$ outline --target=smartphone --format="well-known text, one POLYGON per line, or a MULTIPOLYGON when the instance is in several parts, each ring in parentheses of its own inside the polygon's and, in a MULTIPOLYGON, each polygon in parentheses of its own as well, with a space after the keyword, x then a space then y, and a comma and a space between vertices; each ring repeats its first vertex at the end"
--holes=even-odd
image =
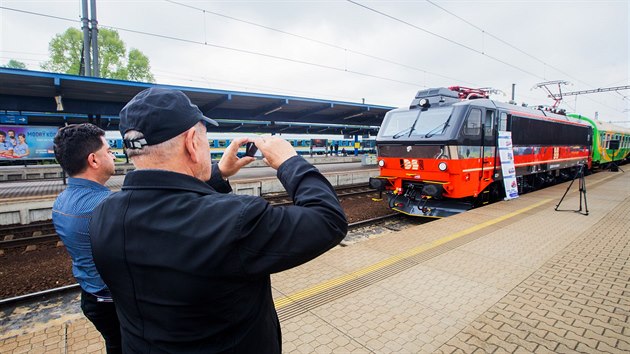
POLYGON ((258 149, 254 143, 252 142, 248 142, 246 145, 246 150, 245 155, 248 156, 255 157, 258 150, 258 149))

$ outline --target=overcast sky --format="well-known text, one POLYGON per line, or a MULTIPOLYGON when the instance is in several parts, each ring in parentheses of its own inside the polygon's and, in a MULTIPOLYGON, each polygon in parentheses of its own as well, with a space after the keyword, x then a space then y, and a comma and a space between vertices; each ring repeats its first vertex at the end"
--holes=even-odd
MULTIPOLYGON (((326 99, 391 106, 407 106, 419 89, 454 85, 497 88, 506 94, 492 96, 502 102, 510 99, 512 84, 516 84, 516 101, 533 105, 554 103, 543 89, 531 89, 539 82, 565 79, 572 84, 562 88, 564 92, 630 85, 629 58, 630 7, 628 0, 556 1, 513 0, 459 1, 340 1, 158 1, 96 0, 99 26, 117 28, 128 49, 137 48, 149 57, 157 83, 326 99), (127 30, 146 32, 156 36, 136 33, 127 30), (181 40, 166 39, 158 36, 174 37, 181 40)), ((33 70, 42 70, 39 65, 47 59, 48 44, 53 36, 72 26, 80 29, 81 1, 23 0, 0 0, 0 57, 0 64, 16 58, 33 70), (71 19, 67 21, 10 10, 6 8, 71 19)), ((630 90, 566 97, 560 107, 592 117, 598 112, 600 120, 618 122, 630 127, 630 90)))

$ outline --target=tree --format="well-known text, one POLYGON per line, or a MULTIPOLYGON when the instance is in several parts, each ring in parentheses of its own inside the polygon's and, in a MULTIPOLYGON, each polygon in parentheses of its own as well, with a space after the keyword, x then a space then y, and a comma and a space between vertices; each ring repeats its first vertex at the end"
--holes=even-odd
MULTIPOLYGON (((101 28, 98 35, 99 67, 101 77, 128 80, 154 82, 154 78, 150 71, 149 59, 138 49, 132 48, 126 58, 126 47, 116 30, 101 28)), ((83 46, 83 35, 81 31, 75 28, 69 28, 64 33, 56 35, 49 44, 50 60, 43 64, 42 68, 49 71, 78 75, 80 71, 80 64, 83 46)))
POLYGON ((78 75, 80 72, 80 63, 82 51, 83 37, 82 32, 74 28, 69 28, 62 34, 56 34, 49 44, 50 60, 43 64, 42 68, 49 71, 78 75))
POLYGON ((27 69, 26 64, 22 62, 12 59, 3 67, 17 69, 27 69))
POLYGON ((144 78, 149 82, 154 82, 154 78, 150 70, 149 58, 140 51, 134 48, 132 48, 129 52, 127 70, 128 68, 128 79, 134 81, 143 81, 144 78))

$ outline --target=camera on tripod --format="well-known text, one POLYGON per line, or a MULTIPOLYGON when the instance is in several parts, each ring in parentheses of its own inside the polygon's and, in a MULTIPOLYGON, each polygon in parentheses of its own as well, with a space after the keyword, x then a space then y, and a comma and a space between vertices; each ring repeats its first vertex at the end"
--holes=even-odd
POLYGON ((586 197, 585 170, 588 168, 587 163, 582 161, 583 162, 579 162, 574 176, 562 197, 558 203, 555 208, 556 211, 572 211, 588 216, 589 214, 586 197), (579 189, 579 210, 573 210, 559 209, 560 205, 568 193, 576 178, 578 179, 579 189), (584 204, 584 212, 583 209, 582 204, 584 204))
POLYGON ((620 168, 617 164, 615 160, 616 154, 620 147, 620 142, 619 138, 614 140, 610 140, 608 143, 608 149, 613 151, 611 159, 612 160, 609 166, 609 170, 612 172, 618 172, 620 168))

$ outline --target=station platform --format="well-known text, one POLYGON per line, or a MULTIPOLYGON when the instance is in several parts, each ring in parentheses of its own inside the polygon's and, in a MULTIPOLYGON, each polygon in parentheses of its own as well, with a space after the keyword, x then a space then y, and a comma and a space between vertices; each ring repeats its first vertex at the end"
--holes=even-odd
MULTIPOLYGON (((447 218, 397 231, 390 231, 365 241, 334 249, 304 265, 272 276, 272 285, 283 334, 283 353, 628 353, 630 347, 630 173, 600 172, 585 178, 588 215, 575 212, 581 206, 577 180, 559 207, 568 211, 554 211, 569 182, 447 218)), ((39 306, 40 310, 21 306, 3 314, 0 332, 0 353, 105 353, 97 331, 81 316, 76 297, 72 300, 39 306)))

